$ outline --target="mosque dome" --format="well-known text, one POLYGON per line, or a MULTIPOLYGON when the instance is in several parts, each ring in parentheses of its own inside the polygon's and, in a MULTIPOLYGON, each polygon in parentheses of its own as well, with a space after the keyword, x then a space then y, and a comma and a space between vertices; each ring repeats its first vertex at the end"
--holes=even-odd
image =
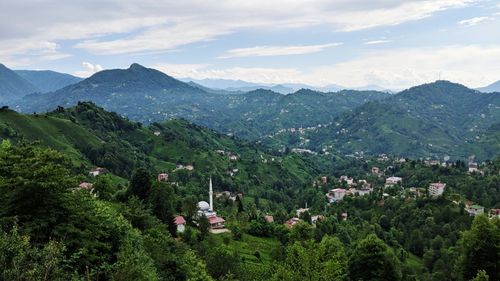
POLYGON ((197 205, 199 210, 206 211, 210 209, 210 207, 209 203, 208 203, 205 201, 201 201, 197 203, 199 204, 197 205))

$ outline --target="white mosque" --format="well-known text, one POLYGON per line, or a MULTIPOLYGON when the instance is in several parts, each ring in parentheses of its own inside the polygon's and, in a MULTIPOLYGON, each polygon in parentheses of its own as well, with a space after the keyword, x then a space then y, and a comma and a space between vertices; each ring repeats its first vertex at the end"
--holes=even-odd
POLYGON ((202 201, 198 202, 197 207, 198 207, 197 216, 200 217, 204 216, 208 219, 212 229, 223 228, 224 228, 224 224, 225 220, 221 217, 218 217, 215 211, 214 212, 213 197, 213 191, 212 180, 210 176, 209 185, 209 201, 210 203, 205 202, 207 201, 202 201))

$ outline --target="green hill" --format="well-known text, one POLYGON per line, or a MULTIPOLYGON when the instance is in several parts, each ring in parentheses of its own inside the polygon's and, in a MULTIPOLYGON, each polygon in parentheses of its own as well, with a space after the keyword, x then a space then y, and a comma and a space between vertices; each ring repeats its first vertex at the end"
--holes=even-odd
POLYGON ((212 176, 217 189, 239 191, 252 195, 274 186, 278 183, 296 193, 319 172, 313 163, 297 154, 281 155, 270 154, 258 146, 226 136, 182 120, 172 120, 161 123, 153 123, 147 127, 127 120, 114 113, 107 112, 91 103, 85 102, 68 109, 59 108, 52 112, 42 115, 25 115, 6 109, 0 111, 0 138, 18 142, 22 140, 39 141, 44 145, 60 150, 71 157, 77 169, 84 173, 93 166, 105 167, 114 174, 124 178, 129 178, 134 170, 140 167, 147 167, 152 173, 167 172, 181 184, 206 192, 205 187, 208 175, 212 176), (193 165, 195 170, 175 169, 179 165, 193 165), (229 155, 237 155, 237 160, 231 160, 229 155))
MULTIPOLYGON (((445 81, 438 81, 409 89, 382 101, 367 103, 337 118, 332 125, 323 127, 307 133, 301 137, 309 140, 305 147, 317 150, 330 146, 345 154, 371 154, 386 153, 414 157, 441 157, 445 155, 463 159, 472 154, 476 155, 482 159, 490 159, 498 155, 500 149, 498 140, 498 126, 493 126, 500 118, 500 93, 481 93, 463 86, 445 81)), ((297 141, 290 133, 265 140, 270 143, 297 141)))

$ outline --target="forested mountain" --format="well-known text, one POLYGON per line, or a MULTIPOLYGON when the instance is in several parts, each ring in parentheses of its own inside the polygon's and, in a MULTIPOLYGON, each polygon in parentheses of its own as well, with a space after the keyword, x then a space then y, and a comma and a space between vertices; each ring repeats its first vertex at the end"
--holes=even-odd
MULTIPOLYGON (((79 103, 74 107, 66 109, 60 108, 46 114, 25 115, 6 109, 0 111, 0 137, 9 139, 15 142, 24 141, 38 141, 45 145, 63 152, 69 156, 75 166, 82 172, 96 166, 102 167, 123 178, 128 178, 135 169, 143 167, 156 172, 176 170, 177 165, 194 165, 194 171, 190 172, 193 186, 199 189, 206 181, 206 175, 211 174, 215 182, 222 188, 226 187, 231 190, 240 190, 251 194, 256 191, 251 187, 256 184, 270 187, 277 182, 283 180, 289 189, 299 188, 317 173, 318 165, 292 154, 284 156, 269 154, 263 148, 228 137, 182 120, 172 120, 160 123, 154 123, 147 127, 143 127, 139 123, 131 122, 114 113, 109 113, 91 103, 79 103), (239 161, 230 161, 229 155, 236 155, 239 161), (226 151, 223 155, 216 150, 226 151), (234 176, 226 176, 231 172, 234 176), (239 172, 232 172, 236 168, 239 172)), ((187 173, 181 169, 180 174, 187 173)), ((201 188, 201 192, 207 191, 201 188)))
POLYGON ((15 72, 37 88, 39 92, 45 93, 55 91, 69 85, 77 83, 84 79, 67 74, 48 70, 16 70, 15 72))
POLYGON ((9 101, 22 98, 23 96, 39 91, 36 87, 28 81, 17 74, 2 64, 0 64, 0 103, 4 104, 9 101))
POLYGON ((343 91, 335 93, 323 93, 306 90, 302 90, 286 96, 267 90, 257 90, 244 94, 228 94, 222 95, 216 91, 207 90, 202 87, 185 83, 175 79, 156 70, 146 68, 134 63, 129 69, 122 70, 118 69, 102 71, 78 83, 49 94, 34 94, 26 97, 14 107, 27 113, 40 112, 54 109, 58 106, 73 106, 79 101, 91 101, 108 110, 114 111, 135 121, 149 123, 181 117, 224 133, 230 133, 248 139, 257 139, 263 135, 273 133, 283 128, 306 126, 314 126, 330 122, 342 112, 353 109, 366 102, 385 98, 390 94, 373 91, 343 91))
MULTIPOLYGON (((332 125, 323 127, 304 134, 302 138, 308 139, 307 147, 319 150, 330 145, 335 149, 345 154, 357 154, 364 153, 368 154, 389 153, 406 156, 419 157, 440 157, 447 155, 457 158, 465 159, 468 155, 475 154, 482 159, 486 159, 497 156, 500 151, 500 143, 498 139, 498 125, 494 125, 500 120, 500 93, 482 93, 463 86, 445 81, 437 82, 414 87, 381 101, 367 103, 337 118, 332 125)), ((266 140, 272 142, 290 140, 290 136, 282 135, 266 140)))

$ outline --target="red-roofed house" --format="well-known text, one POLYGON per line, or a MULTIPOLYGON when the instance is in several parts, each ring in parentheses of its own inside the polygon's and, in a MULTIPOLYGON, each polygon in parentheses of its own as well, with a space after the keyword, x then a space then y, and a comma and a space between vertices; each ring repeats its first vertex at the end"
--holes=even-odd
POLYGON ((298 219, 300 218, 292 218, 288 220, 284 223, 285 226, 290 229, 302 220, 298 219))
POLYGON ((224 228, 224 224, 225 220, 222 218, 217 216, 213 216, 208 218, 210 225, 212 229, 219 229, 224 228))
POLYGON ((174 222, 177 226, 177 232, 180 233, 184 232, 185 228, 186 221, 185 220, 183 216, 177 216, 174 218, 174 222))
POLYGON ((157 178, 158 182, 164 182, 168 181, 168 176, 170 176, 166 173, 161 173, 159 174, 158 174, 157 178))

